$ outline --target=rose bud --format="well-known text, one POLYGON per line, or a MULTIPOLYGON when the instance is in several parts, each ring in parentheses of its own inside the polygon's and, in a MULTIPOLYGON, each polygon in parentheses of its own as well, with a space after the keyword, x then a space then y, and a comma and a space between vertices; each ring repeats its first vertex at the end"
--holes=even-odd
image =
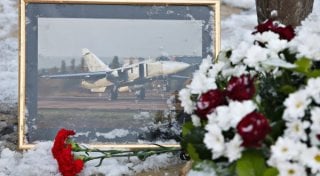
POLYGON ((242 75, 239 77, 232 77, 229 81, 227 87, 227 96, 231 99, 240 101, 244 100, 248 100, 252 98, 253 97, 255 93, 254 78, 250 78, 252 77, 249 75, 242 75))
POLYGON ((215 90, 211 90, 201 95, 196 105, 196 109, 195 113, 202 119, 207 119, 207 115, 213 112, 217 106, 221 105, 226 104, 225 94, 224 91, 223 91, 216 89, 215 90))
POLYGON ((271 129, 268 120, 261 114, 256 112, 252 112, 244 117, 238 124, 237 127, 237 131, 242 138, 243 140, 243 144, 241 144, 245 147, 260 147, 262 139, 263 141, 266 136, 268 132, 269 133, 271 129))

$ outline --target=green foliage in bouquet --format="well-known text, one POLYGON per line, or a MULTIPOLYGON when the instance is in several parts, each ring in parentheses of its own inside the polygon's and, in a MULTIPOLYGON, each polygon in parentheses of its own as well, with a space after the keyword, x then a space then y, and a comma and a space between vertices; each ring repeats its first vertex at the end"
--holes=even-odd
MULTIPOLYGON (((295 37, 295 31, 289 26, 284 26, 273 20, 269 20, 258 26, 250 39, 241 43, 237 48, 227 51, 221 52, 215 63, 209 58, 205 59, 195 73, 192 82, 180 92, 180 98, 185 111, 191 115, 192 121, 184 124, 183 128, 181 146, 189 155, 195 164, 192 172, 212 168, 209 175, 267 176, 283 175, 295 175, 299 176, 320 174, 320 69, 320 57, 319 50, 309 54, 301 46, 301 36, 295 37)), ((315 36, 319 38, 319 33, 315 32, 315 36)))

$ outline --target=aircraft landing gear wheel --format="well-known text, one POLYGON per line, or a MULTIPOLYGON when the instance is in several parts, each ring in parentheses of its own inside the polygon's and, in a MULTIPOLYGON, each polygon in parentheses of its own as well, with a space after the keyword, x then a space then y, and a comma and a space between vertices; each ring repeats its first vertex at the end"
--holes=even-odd
POLYGON ((140 90, 136 92, 137 99, 139 100, 143 100, 145 97, 145 88, 141 88, 140 90))
POLYGON ((116 86, 114 86, 111 91, 111 100, 117 100, 118 96, 118 90, 116 86))

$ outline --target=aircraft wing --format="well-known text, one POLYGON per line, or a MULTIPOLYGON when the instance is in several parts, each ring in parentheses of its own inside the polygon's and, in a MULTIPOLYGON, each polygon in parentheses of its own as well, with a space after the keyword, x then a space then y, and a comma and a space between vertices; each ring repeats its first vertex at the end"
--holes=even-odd
POLYGON ((45 75, 40 76, 41 78, 58 79, 65 79, 69 78, 76 79, 83 79, 88 78, 86 79, 91 78, 98 79, 106 77, 106 72, 104 71, 99 71, 97 72, 92 72, 78 73, 62 74, 45 75))
POLYGON ((170 78, 181 79, 190 79, 192 78, 188 76, 178 75, 169 75, 170 78))

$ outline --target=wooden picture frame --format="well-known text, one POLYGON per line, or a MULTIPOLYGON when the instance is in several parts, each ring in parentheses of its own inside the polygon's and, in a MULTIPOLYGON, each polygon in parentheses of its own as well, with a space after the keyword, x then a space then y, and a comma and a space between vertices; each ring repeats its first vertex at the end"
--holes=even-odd
POLYGON ((52 140, 59 128, 67 128, 76 130, 78 141, 88 144, 92 147, 105 148, 141 148, 158 147, 152 143, 158 143, 165 146, 177 146, 178 142, 170 138, 151 138, 148 130, 166 133, 177 120, 177 111, 183 115, 183 110, 179 108, 177 92, 186 85, 202 59, 208 56, 215 58, 220 50, 220 0, 163 0, 157 1, 145 0, 20 0, 19 66, 19 149, 31 149, 37 141, 52 140), (160 126, 169 123, 164 129, 160 126), (107 89, 110 93, 105 97, 107 89))

